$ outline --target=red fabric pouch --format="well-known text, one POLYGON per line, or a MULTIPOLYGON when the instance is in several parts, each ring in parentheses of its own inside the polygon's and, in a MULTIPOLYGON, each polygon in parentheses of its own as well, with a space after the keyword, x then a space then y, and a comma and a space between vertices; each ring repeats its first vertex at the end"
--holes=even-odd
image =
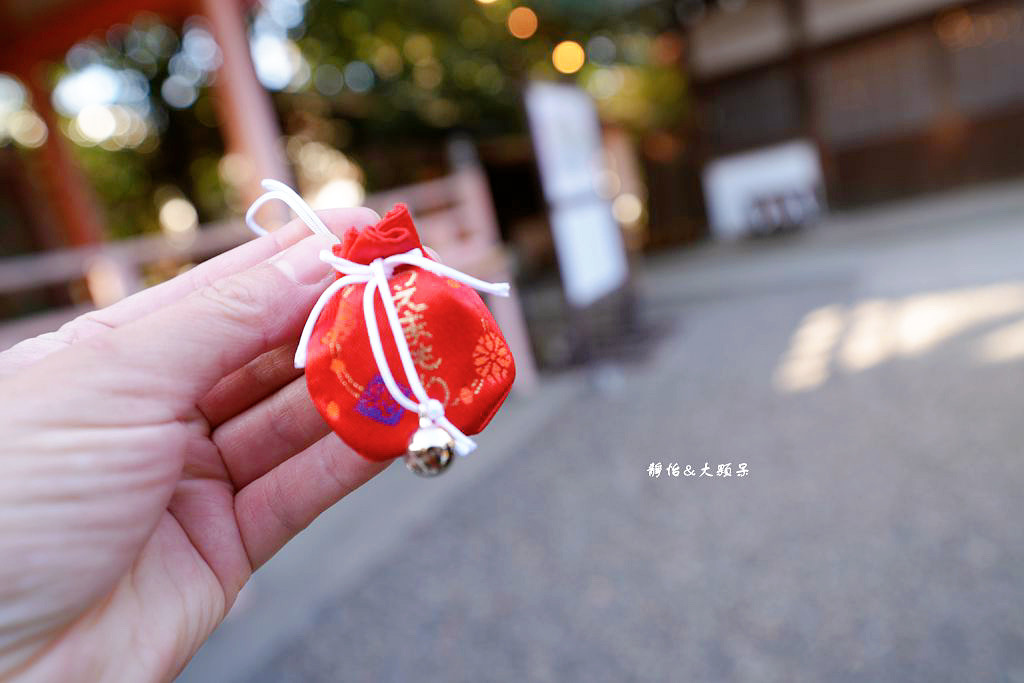
MULTIPOLYGON (((388 281, 401 326, 421 382, 428 395, 442 403, 446 418, 466 435, 473 435, 483 430, 509 394, 515 375, 514 361, 497 324, 474 288, 412 265, 398 265, 388 281)), ((344 286, 321 311, 307 348, 306 373, 308 389, 318 411, 345 443, 369 460, 387 461, 405 453, 412 435, 419 425, 419 416, 398 405, 385 386, 370 348, 363 307, 364 284, 344 286)), ((362 264, 422 247, 407 207, 398 204, 376 225, 361 231, 351 227, 333 251, 336 256, 362 264)), ((383 306, 377 294, 374 311, 389 369, 405 395, 412 399, 383 306)))

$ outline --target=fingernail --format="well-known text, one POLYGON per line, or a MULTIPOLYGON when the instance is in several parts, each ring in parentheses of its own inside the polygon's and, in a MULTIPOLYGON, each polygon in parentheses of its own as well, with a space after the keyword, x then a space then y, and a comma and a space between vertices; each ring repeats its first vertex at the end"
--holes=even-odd
POLYGON ((317 236, 311 236, 281 252, 270 259, 270 263, 292 281, 301 285, 309 285, 316 284, 324 280, 332 270, 330 266, 319 258, 320 251, 330 249, 335 242, 327 237, 317 236))

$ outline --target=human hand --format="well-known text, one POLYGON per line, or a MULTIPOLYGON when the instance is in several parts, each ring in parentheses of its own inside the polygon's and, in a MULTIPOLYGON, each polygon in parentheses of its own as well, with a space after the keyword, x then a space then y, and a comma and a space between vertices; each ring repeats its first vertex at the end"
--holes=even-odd
MULTIPOLYGON (((145 681, 173 679, 222 620, 250 575, 318 514, 385 468, 353 453, 328 428, 311 403, 300 371, 291 366, 296 340, 311 307, 334 273, 317 255, 330 244, 322 237, 302 237, 308 229, 296 220, 279 231, 236 248, 172 280, 69 323, 56 332, 20 343, 0 357, 0 679, 145 681)), ((379 219, 369 209, 341 209, 319 214, 332 229, 371 225, 379 219)))

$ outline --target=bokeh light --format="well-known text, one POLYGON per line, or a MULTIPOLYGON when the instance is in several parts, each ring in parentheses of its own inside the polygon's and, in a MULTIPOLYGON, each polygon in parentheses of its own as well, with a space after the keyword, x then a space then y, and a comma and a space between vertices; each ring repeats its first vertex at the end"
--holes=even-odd
POLYGON ((87 138, 95 143, 101 142, 112 136, 116 130, 116 121, 110 108, 104 105, 90 104, 81 110, 76 117, 75 122, 80 132, 87 138))
POLYGON ((529 7, 517 7, 510 12, 507 22, 508 29, 513 36, 522 39, 528 39, 536 33, 538 26, 538 17, 529 7))
POLYGON ((346 66, 344 72, 344 79, 351 90, 357 93, 364 93, 369 91, 373 87, 375 79, 372 69, 365 63, 361 61, 353 61, 346 66))
POLYGON ((616 95, 624 85, 625 79, 623 71, 617 68, 607 68, 601 67, 593 70, 585 77, 584 86, 591 95, 598 100, 606 100, 616 95))
POLYGON ((311 206, 315 209, 323 209, 360 206, 365 196, 365 192, 362 186, 357 180, 350 178, 335 178, 324 184, 310 199, 311 206))
POLYGON ((285 146, 289 159, 295 164, 300 186, 310 203, 315 209, 358 206, 363 202, 365 195, 362 169, 342 152, 324 143, 296 136, 289 139, 285 146))
POLYGON ((19 145, 29 148, 36 148, 41 146, 47 138, 48 131, 44 121, 34 112, 30 110, 22 109, 12 114, 7 121, 7 133, 19 145))
POLYGON ((257 75, 265 87, 272 90, 282 90, 289 86, 302 70, 304 60, 300 51, 295 43, 288 39, 268 33, 259 35, 254 37, 251 44, 251 52, 257 75))
POLYGON ((430 38, 422 34, 411 34, 405 41, 403 47, 403 51, 406 57, 410 62, 415 63, 421 60, 429 58, 433 56, 434 48, 430 38))
POLYGON ((577 41, 567 40, 556 45, 552 53, 552 62, 555 68, 560 72, 566 74, 573 74, 581 69, 585 61, 585 54, 582 46, 577 41))
POLYGON ((344 89, 344 78, 340 69, 336 65, 329 63, 319 65, 316 69, 313 81, 315 88, 322 94, 329 97, 339 94, 344 89))
MULTIPOLYGON (((263 3, 252 24, 250 42, 250 51, 258 78, 265 87, 271 90, 295 90, 307 85, 311 76, 310 66, 296 43, 289 38, 288 32, 301 24, 304 16, 304 2, 299 0, 268 0, 263 3)), ((183 40, 183 48, 187 46, 183 40)))
POLYGON ((54 89, 52 98, 54 106, 64 116, 75 116, 83 109, 91 105, 103 105, 110 104, 118 100, 122 87, 121 74, 108 66, 97 63, 91 63, 80 70, 72 72, 59 81, 54 89))
POLYGON ((429 90, 437 88, 441 84, 443 77, 443 71, 439 62, 430 57, 417 63, 413 71, 413 79, 417 86, 425 90, 429 90))
POLYGON ((161 86, 161 96, 167 104, 176 109, 183 109, 192 105, 198 97, 198 89, 184 77, 176 74, 166 79, 161 86))
POLYGON ((159 209, 158 216, 161 227, 166 238, 172 245, 182 248, 194 242, 196 232, 198 228, 198 214, 194 205, 182 196, 173 196, 162 203, 159 209))
POLYGON ((23 85, 16 78, 0 73, 0 145, 10 139, 22 147, 31 148, 39 147, 45 142, 48 132, 45 122, 29 106, 27 93, 23 85))
POLYGON ((616 197, 612 204, 612 212, 617 221, 623 224, 632 224, 639 220, 643 211, 643 203, 635 194, 629 193, 623 193, 616 197))
POLYGON ((373 53, 372 60, 373 67, 378 75, 385 79, 393 78, 399 75, 403 69, 403 60, 400 52, 394 45, 384 42, 378 46, 373 53))
POLYGON ((26 104, 27 96, 24 86, 16 79, 6 74, 0 74, 0 113, 6 113, 20 109, 26 104))
POLYGON ((614 61, 617 51, 615 43, 609 36, 602 34, 597 34, 590 39, 587 43, 587 56, 594 62, 602 64, 609 64, 614 61))

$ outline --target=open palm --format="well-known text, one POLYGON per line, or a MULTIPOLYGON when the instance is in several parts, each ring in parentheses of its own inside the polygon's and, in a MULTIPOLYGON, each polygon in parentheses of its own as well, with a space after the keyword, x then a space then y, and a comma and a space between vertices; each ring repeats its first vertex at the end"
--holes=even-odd
MULTIPOLYGON (((0 675, 35 680, 162 680, 174 677, 224 617, 250 573, 330 505, 383 469, 351 452, 329 430, 310 403, 303 379, 291 363, 295 340, 307 313, 332 273, 315 255, 327 244, 319 237, 301 238, 305 229, 297 222, 210 261, 165 284, 73 321, 57 332, 25 342, 0 355, 0 675)), ((370 225, 377 217, 367 209, 322 212, 331 229, 370 225)))

